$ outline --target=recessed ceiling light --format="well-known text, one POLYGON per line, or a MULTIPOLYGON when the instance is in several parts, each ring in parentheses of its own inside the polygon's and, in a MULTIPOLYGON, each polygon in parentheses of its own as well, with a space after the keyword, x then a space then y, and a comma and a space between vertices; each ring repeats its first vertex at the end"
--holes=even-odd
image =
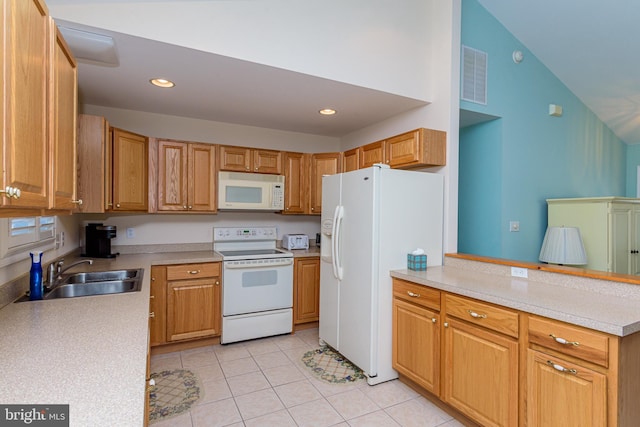
POLYGON ((150 79, 150 83, 156 86, 163 88, 171 88, 175 86, 175 84, 171 81, 166 79, 160 78, 152 78, 154 79, 150 79))
POLYGON ((322 115, 332 115, 336 114, 336 110, 330 108, 327 108, 319 110, 319 113, 322 115))

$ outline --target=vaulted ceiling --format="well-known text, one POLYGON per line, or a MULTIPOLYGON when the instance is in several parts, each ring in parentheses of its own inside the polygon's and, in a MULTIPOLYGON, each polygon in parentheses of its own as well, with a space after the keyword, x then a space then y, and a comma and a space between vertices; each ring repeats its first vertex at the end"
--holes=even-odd
MULTIPOLYGON (((425 105, 425 101, 294 72, 123 34, 63 21, 59 24, 90 31, 97 31, 115 38, 120 59, 119 67, 107 67, 79 61, 79 78, 81 103, 129 109, 337 137, 341 136, 400 113, 425 105), (137 84, 157 75, 159 70, 178 81, 175 89, 160 91, 147 84, 137 84), (321 117, 316 111, 327 106, 335 108, 340 112, 332 117, 321 117)), ((636 53, 640 30, 637 19, 640 15, 640 3, 635 0, 618 0, 611 2, 596 0, 566 0, 559 2, 552 0, 478 0, 490 12, 627 144, 640 144, 640 56, 636 53)), ((72 3, 79 0, 48 0, 49 4, 72 3)), ((100 0, 101 3, 119 2, 123 0, 100 0)))

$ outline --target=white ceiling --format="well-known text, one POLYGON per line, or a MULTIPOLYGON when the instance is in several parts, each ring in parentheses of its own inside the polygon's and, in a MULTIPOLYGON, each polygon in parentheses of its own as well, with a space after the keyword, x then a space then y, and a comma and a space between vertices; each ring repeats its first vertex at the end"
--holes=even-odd
POLYGON ((600 0, 478 0, 482 5, 495 17, 541 61, 621 139, 628 144, 640 144, 640 56, 637 51, 640 38, 640 2, 633 0, 604 1, 600 0))
POLYGON ((58 19, 57 26, 113 37, 120 65, 108 66, 80 58, 77 53, 80 103, 246 125, 326 136, 339 137, 401 113, 428 104, 424 101, 268 66, 106 30, 94 28, 58 19), (149 78, 166 77, 175 82, 176 86, 170 89, 160 89, 149 84, 149 78), (335 116, 322 116, 317 112, 326 106, 338 111, 335 116))
MULTIPOLYGON (((314 134, 339 137, 405 111, 425 105, 424 101, 186 48, 62 21, 60 25, 111 35, 116 42, 120 63, 119 67, 106 67, 79 61, 80 102, 90 104, 314 134), (159 90, 146 83, 150 77, 171 76, 177 87, 167 90, 159 90), (331 117, 320 116, 316 111, 328 106, 338 109, 338 114, 331 117)), ((640 55, 636 53, 640 30, 636 21, 640 14, 640 3, 636 0, 618 0, 611 2, 596 0, 508 0, 478 0, 490 12, 627 144, 640 143, 640 55)))

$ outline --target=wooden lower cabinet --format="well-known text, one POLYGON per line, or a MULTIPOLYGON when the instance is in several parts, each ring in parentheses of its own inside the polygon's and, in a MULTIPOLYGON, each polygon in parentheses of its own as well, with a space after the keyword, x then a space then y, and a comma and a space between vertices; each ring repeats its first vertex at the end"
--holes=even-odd
POLYGON ((444 349, 444 357, 443 400, 484 426, 502 426, 509 427, 518 425, 518 342, 514 339, 448 316, 445 320, 444 349))
POLYGON ((572 324, 519 311, 394 278, 393 283, 393 362, 402 379, 406 378, 482 426, 517 426, 538 427, 557 426, 594 427, 598 426, 621 427, 636 426, 640 417, 640 405, 636 404, 640 391, 640 333, 619 337, 572 324), (440 389, 436 386, 439 372, 440 389))
POLYGON ((440 387, 440 327, 439 314, 433 310, 410 303, 394 297, 393 308, 393 368, 414 382, 435 395, 439 395, 440 387))
POLYGON ((607 379, 606 375, 578 364, 570 362, 561 358, 538 351, 529 349, 527 359, 527 426, 536 427, 550 426, 554 425, 570 427, 607 426, 607 379))
POLYGON ((221 268, 220 263, 200 263, 196 264, 183 264, 164 266, 156 266, 152 267, 151 290, 151 309, 152 315, 150 324, 151 346, 160 345, 177 341, 219 336, 221 331, 221 268))
POLYGON ((294 262, 294 324, 299 324, 319 321, 319 305, 320 261, 317 256, 312 258, 296 258, 294 262))

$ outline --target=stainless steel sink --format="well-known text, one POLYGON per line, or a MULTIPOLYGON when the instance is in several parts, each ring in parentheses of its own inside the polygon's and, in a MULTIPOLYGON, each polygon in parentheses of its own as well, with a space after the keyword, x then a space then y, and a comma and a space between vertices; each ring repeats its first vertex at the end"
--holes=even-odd
POLYGON ((79 284, 95 282, 124 281, 122 280, 135 279, 142 276, 143 269, 131 269, 127 270, 119 270, 105 271, 85 272, 73 273, 62 277, 58 283, 71 284, 79 284))
POLYGON ((68 298, 84 296, 111 294, 140 291, 140 281, 135 280, 120 280, 97 282, 66 284, 59 285, 50 292, 44 295, 44 299, 68 298))
MULTIPOLYGON (((123 270, 97 271, 64 274, 59 278, 52 290, 45 292, 43 299, 46 300, 62 298, 69 298, 85 296, 102 295, 135 292, 140 291, 143 277, 144 269, 127 269, 123 270)), ((15 302, 30 301, 27 294, 15 302)))

